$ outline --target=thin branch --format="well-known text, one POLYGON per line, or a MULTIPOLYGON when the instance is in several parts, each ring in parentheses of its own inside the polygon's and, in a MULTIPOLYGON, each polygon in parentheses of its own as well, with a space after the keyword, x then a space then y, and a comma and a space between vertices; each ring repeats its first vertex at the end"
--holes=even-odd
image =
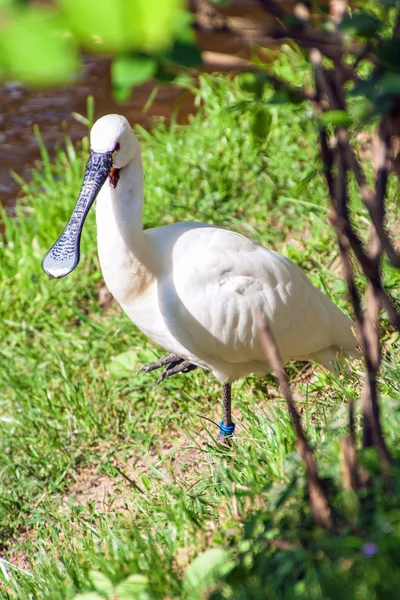
MULTIPOLYGON (((348 132, 343 126, 337 129, 337 148, 340 159, 343 164, 347 163, 346 172, 350 167, 355 174, 365 204, 370 207, 370 215, 380 241, 390 257, 394 260, 393 253, 397 256, 384 229, 383 222, 384 212, 382 207, 386 193, 388 161, 388 149, 380 153, 385 157, 378 162, 380 180, 377 180, 377 189, 381 195, 378 200, 380 208, 376 210, 376 195, 368 190, 362 169, 348 141, 348 132)), ((379 293, 383 308, 387 311, 392 325, 398 330, 400 326, 400 317, 382 285, 380 271, 373 259, 373 255, 367 254, 361 241, 351 225, 348 213, 347 199, 341 203, 339 212, 332 221, 336 229, 340 229, 347 238, 352 249, 359 262, 364 274, 373 284, 379 293)), ((343 93, 335 90, 338 86, 342 87, 342 83, 333 77, 322 68, 322 58, 319 50, 313 50, 310 54, 310 60, 314 65, 317 90, 319 90, 319 97, 324 94, 333 110, 346 110, 343 93)), ((326 167, 332 171, 333 154, 329 155, 329 148, 326 141, 321 144, 321 153, 326 167)), ((337 199, 332 191, 333 175, 327 182, 332 202, 336 203, 337 199)), ((386 128, 381 135, 386 135, 384 144, 388 144, 388 133, 386 128)))
POLYGON ((258 0, 259 2, 267 12, 278 19, 283 20, 287 15, 286 11, 282 8, 282 6, 274 0, 258 0))
MULTIPOLYGON (((368 252, 364 247, 351 225, 348 203, 347 175, 350 168, 354 172, 364 199, 367 188, 363 172, 348 141, 348 133, 345 127, 336 127, 336 154, 329 149, 326 130, 320 132, 321 152, 324 162, 325 173, 331 198, 332 212, 331 220, 336 230, 347 283, 354 309, 359 338, 364 355, 366 369, 362 397, 363 425, 363 446, 375 446, 385 469, 390 464, 391 460, 381 429, 377 384, 377 375, 379 371, 381 351, 379 341, 380 324, 379 315, 382 304, 389 309, 389 314, 398 323, 398 318, 395 310, 381 283, 380 259, 384 246, 378 233, 383 230, 384 208, 387 180, 387 138, 382 141, 379 155, 376 159, 378 170, 376 181, 376 193, 370 196, 371 208, 370 214, 374 227, 371 233, 368 252), (353 250, 369 282, 366 298, 366 308, 363 314, 348 254, 349 247, 353 250), (337 170, 334 174, 335 161, 337 165, 337 170)), ((319 50, 313 50, 310 54, 310 59, 314 66, 319 100, 323 94, 328 101, 331 110, 346 110, 342 81, 339 74, 325 71, 322 66, 322 58, 319 50)))
POLYGON ((359 488, 360 483, 357 468, 356 440, 355 433, 354 402, 352 399, 348 404, 349 420, 349 433, 341 439, 341 444, 343 464, 343 477, 344 489, 356 492, 359 488))
POLYGON ((316 463, 313 454, 301 425, 301 418, 295 406, 291 390, 283 368, 282 362, 277 345, 271 330, 267 323, 260 323, 260 338, 269 364, 277 378, 288 407, 296 433, 299 453, 305 464, 306 468, 308 489, 312 514, 316 523, 328 529, 333 527, 332 517, 327 497, 323 488, 322 482, 318 474, 316 463))
POLYGON ((346 155, 350 166, 354 174, 359 187, 361 196, 366 206, 379 239, 393 267, 400 268, 400 256, 396 251, 384 228, 384 216, 381 212, 383 209, 387 186, 387 182, 390 165, 388 156, 389 151, 386 147, 386 141, 382 141, 380 145, 380 150, 382 153, 382 158, 379 162, 375 193, 367 186, 366 179, 361 166, 347 139, 345 143, 346 155))

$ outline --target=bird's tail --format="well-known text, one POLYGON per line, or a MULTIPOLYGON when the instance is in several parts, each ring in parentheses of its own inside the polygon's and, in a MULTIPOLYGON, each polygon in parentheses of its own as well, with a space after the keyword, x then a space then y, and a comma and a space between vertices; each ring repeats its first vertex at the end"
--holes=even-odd
POLYGON ((329 347, 317 352, 312 355, 311 359, 320 364, 331 371, 338 372, 342 371, 343 366, 347 371, 350 359, 361 360, 362 355, 358 347, 345 350, 336 346, 331 346, 329 347))

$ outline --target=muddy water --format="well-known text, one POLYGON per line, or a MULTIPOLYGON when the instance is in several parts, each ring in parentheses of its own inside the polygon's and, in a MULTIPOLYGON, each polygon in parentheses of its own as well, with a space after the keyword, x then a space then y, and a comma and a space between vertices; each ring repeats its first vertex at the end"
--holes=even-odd
MULTIPOLYGON (((11 168, 25 179, 29 179, 29 173, 39 155, 38 147, 32 129, 34 124, 38 125, 47 148, 51 154, 57 145, 62 145, 64 136, 68 132, 74 142, 86 134, 86 128, 71 116, 72 111, 86 115, 86 97, 91 94, 95 99, 95 118, 111 112, 121 112, 132 122, 148 126, 152 115, 170 117, 179 101, 178 119, 183 120, 193 109, 193 99, 187 92, 172 85, 160 86, 158 94, 145 115, 143 109, 153 88, 153 83, 136 88, 130 102, 122 106, 113 101, 110 91, 110 64, 107 59, 90 57, 85 59, 82 75, 73 85, 55 90, 33 91, 14 83, 7 83, 0 87, 0 202, 12 210, 19 193, 19 187, 10 174, 11 168)), ((243 59, 249 57, 253 50, 246 37, 253 34, 255 40, 264 35, 271 18, 259 3, 249 0, 237 0, 219 8, 219 12, 224 15, 226 26, 234 26, 239 35, 207 28, 197 34, 198 45, 203 49, 204 71, 229 71, 246 68, 243 59)))
MULTIPOLYGON (((155 100, 145 115, 143 109, 153 88, 153 83, 136 88, 130 102, 122 106, 113 101, 110 91, 110 63, 106 58, 85 58, 82 76, 70 86, 54 90, 34 91, 14 83, 7 83, 0 87, 0 201, 12 211, 19 193, 19 187, 10 174, 11 168, 25 179, 29 179, 29 173, 39 155, 38 147, 32 129, 34 124, 38 125, 47 148, 51 154, 57 145, 62 145, 65 133, 69 134, 74 142, 86 134, 86 128, 71 116, 72 111, 86 115, 86 97, 91 94, 95 99, 95 118, 111 112, 121 112, 132 122, 148 126, 152 115, 170 117, 179 100, 178 119, 183 120, 193 109, 193 99, 187 92, 172 85, 161 86, 155 100)), ((209 24, 197 33, 197 44, 203 49, 204 71, 229 71, 246 68, 244 59, 250 57, 253 51, 249 36, 258 39, 266 34, 271 18, 261 5, 253 0, 237 0, 217 8, 228 29, 212 29, 215 17, 213 8, 202 15, 209 24)), ((221 26, 221 16, 217 16, 217 25, 221 26)), ((266 47, 277 47, 268 43, 266 47)), ((289 5, 294 1, 286 0, 289 5)))
POLYGON ((52 90, 30 90, 16 83, 6 83, 0 90, 0 202, 12 211, 19 193, 19 187, 10 174, 10 170, 14 170, 25 179, 29 179, 30 170, 39 156, 38 146, 33 133, 33 125, 38 124, 48 151, 52 153, 57 145, 62 145, 66 131, 75 142, 87 133, 86 128, 71 116, 73 111, 86 115, 86 97, 93 94, 95 101, 95 118, 111 112, 121 112, 133 123, 139 123, 144 126, 148 126, 152 115, 171 116, 179 100, 179 118, 184 119, 193 109, 193 99, 186 91, 170 85, 161 86, 153 103, 146 113, 142 111, 155 84, 146 84, 136 89, 131 100, 122 106, 117 104, 112 98, 110 91, 110 82, 109 63, 108 59, 91 57, 84 60, 84 68, 81 78, 71 86, 52 90))

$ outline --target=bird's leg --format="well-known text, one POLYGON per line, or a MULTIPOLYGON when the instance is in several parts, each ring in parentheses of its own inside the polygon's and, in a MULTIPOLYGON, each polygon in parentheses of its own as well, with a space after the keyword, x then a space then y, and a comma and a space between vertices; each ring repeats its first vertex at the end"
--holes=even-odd
POLYGON ((231 384, 224 384, 223 389, 223 419, 220 424, 220 428, 218 437, 218 441, 227 441, 226 439, 233 435, 235 429, 235 425, 232 421, 231 410, 231 384))
POLYGON ((182 359, 177 363, 175 362, 170 364, 163 372, 159 378, 157 383, 160 383, 166 378, 179 373, 187 373, 197 368, 197 366, 189 362, 191 361, 185 361, 182 359))
POLYGON ((172 353, 164 357, 159 359, 153 363, 144 366, 140 368, 137 372, 137 374, 142 373, 147 373, 159 368, 165 365, 170 365, 174 366, 179 363, 183 361, 180 357, 172 353))

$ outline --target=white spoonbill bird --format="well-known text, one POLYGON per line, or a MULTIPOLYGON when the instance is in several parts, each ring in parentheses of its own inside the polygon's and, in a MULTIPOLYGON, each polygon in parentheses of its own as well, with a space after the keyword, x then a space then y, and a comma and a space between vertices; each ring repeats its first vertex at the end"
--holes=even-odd
POLYGON ((126 118, 120 115, 112 114, 101 117, 93 126, 90 137, 91 149, 79 197, 68 223, 59 238, 44 257, 42 265, 46 273, 55 278, 67 276, 78 265, 81 230, 88 212, 96 197, 97 240, 100 263, 106 285, 127 315, 146 336, 170 352, 168 356, 143 369, 147 372, 165 365, 161 378, 200 367, 210 370, 223 385, 224 412, 219 436, 232 435, 234 428, 231 416, 231 382, 253 373, 264 376, 269 370, 258 333, 257 315, 268 320, 284 363, 294 359, 315 361, 329 368, 340 350, 346 355, 353 355, 357 345, 352 329, 352 321, 320 291, 310 284, 302 270, 291 261, 235 232, 197 222, 181 222, 151 229, 143 230, 142 212, 144 181, 140 144, 126 118))

